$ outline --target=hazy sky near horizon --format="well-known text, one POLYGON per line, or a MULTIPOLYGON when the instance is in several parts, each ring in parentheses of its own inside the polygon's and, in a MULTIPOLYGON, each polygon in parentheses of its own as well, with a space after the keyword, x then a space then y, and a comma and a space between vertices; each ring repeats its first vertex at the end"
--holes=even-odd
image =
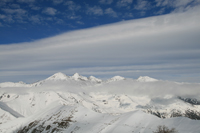
POLYGON ((82 2, 75 1, 53 0, 44 0, 40 2, 36 0, 2 0, 0 3, 1 8, 0 15, 0 82, 11 81, 18 82, 16 81, 33 82, 45 78, 57 72, 62 72, 68 75, 71 75, 76 72, 86 76, 92 75, 101 78, 109 78, 116 75, 132 78, 146 75, 158 79, 191 82, 200 82, 200 0, 177 0, 173 1, 165 0, 154 0, 149 1, 141 0, 120 0, 116 1, 110 0, 101 0, 93 2, 86 1, 82 2), (75 19, 70 19, 67 15, 71 15, 75 19), (60 20, 63 23, 56 23, 60 20), (129 13, 129 17, 125 15, 129 13))

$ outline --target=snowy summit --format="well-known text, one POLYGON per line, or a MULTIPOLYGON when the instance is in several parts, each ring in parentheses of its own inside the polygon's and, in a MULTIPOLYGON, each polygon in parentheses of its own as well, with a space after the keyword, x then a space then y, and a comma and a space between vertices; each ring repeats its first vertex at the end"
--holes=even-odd
POLYGON ((79 75, 81 74, 75 73, 71 78, 75 80, 80 80, 87 81, 88 79, 89 78, 79 75))
POLYGON ((88 79, 93 82, 96 82, 101 83, 102 81, 102 80, 97 78, 93 76, 90 76, 88 79))
POLYGON ((140 77, 136 80, 126 78, 119 76, 115 76, 107 80, 103 80, 96 78, 93 76, 86 77, 76 73, 70 77, 60 72, 53 75, 48 78, 32 84, 5 82, 7 83, 0 83, 0 133, 29 133, 36 132, 51 133, 49 132, 58 133, 62 132, 67 133, 73 132, 80 133, 120 133, 124 132, 151 133, 155 131, 159 125, 164 125, 169 128, 175 128, 180 133, 200 133, 200 84, 190 83, 181 83, 157 80, 146 76, 144 77, 140 77), (152 82, 149 84, 144 82, 152 82))
POLYGON ((59 72, 57 73, 56 73, 48 78, 46 79, 49 80, 66 80, 70 78, 66 75, 60 72, 59 72))
POLYGON ((106 80, 109 82, 117 81, 124 80, 125 80, 125 78, 120 76, 116 76, 112 77, 113 78, 106 80))
POLYGON ((140 76, 137 80, 137 81, 142 82, 154 82, 159 80, 146 76, 140 76))

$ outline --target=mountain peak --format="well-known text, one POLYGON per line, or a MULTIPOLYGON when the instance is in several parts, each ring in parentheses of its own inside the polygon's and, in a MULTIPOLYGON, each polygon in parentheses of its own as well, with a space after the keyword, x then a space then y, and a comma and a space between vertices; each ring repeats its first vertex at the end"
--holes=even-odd
POLYGON ((59 72, 57 73, 56 73, 48 78, 46 79, 49 80, 64 80, 68 79, 68 76, 60 72, 59 72))
POLYGON ((115 76, 113 77, 109 79, 108 78, 108 82, 117 81, 124 80, 126 78, 119 76, 115 76))
POLYGON ((78 73, 76 73, 72 76, 75 77, 77 77, 82 76, 78 73))
POLYGON ((102 80, 97 78, 93 76, 90 76, 88 79, 93 82, 98 82, 98 83, 102 82, 102 80))
POLYGON ((142 82, 154 82, 159 80, 146 76, 140 76, 137 80, 137 81, 142 82))
POLYGON ((75 73, 71 78, 75 80, 84 80, 84 81, 88 80, 88 78, 80 75, 79 73, 75 73))

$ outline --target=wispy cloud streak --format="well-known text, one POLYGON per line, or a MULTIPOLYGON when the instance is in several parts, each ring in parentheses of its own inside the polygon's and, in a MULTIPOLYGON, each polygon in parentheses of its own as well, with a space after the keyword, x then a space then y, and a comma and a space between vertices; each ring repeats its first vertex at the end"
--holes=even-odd
MULTIPOLYGON (((198 8, 182 13, 176 13, 160 16, 128 21, 82 30, 75 31, 44 39, 29 43, 25 43, 6 45, 0 45, 0 81, 4 81, 9 79, 12 77, 5 77, 6 74, 15 77, 22 75, 15 80, 24 80, 23 75, 35 75, 35 73, 46 74, 50 75, 55 72, 60 71, 67 73, 75 72, 76 71, 80 73, 90 73, 91 75, 100 76, 104 75, 107 76, 119 75, 131 77, 142 75, 147 75, 164 79, 172 77, 176 80, 181 80, 185 75, 196 76, 200 74, 200 48, 199 44, 200 40, 199 36, 200 32, 200 28, 199 26, 200 20, 199 9, 198 8)), ((197 78, 195 82, 200 82, 197 78)), ((29 81, 32 79, 27 79, 25 80, 29 81)))

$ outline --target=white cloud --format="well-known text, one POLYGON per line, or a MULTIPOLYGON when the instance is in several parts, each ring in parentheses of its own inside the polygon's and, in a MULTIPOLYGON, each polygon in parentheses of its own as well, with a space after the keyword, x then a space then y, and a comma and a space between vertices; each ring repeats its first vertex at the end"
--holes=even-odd
POLYGON ((3 2, 13 2, 13 0, 0 0, 3 2))
POLYGON ((161 6, 161 5, 163 1, 164 0, 155 0, 156 4, 156 6, 161 6))
POLYGON ((126 80, 120 82, 116 82, 113 84, 106 84, 102 86, 98 86, 94 91, 99 92, 99 91, 108 93, 113 94, 129 94, 139 96, 147 96, 151 98, 155 98, 162 97, 167 95, 176 96, 189 96, 194 97, 198 99, 199 97, 200 92, 199 89, 199 84, 182 84, 167 82, 158 81, 158 82, 141 82, 126 80), (122 88, 126 88, 127 89, 122 89, 122 88), (162 85, 162 90, 161 88, 162 85))
POLYGON ((175 1, 167 0, 155 0, 156 4, 157 2, 156 6, 159 7, 167 8, 168 7, 174 8, 174 12, 183 12, 191 9, 192 8, 197 7, 200 3, 200 1, 199 0, 195 1, 197 0, 173 0, 175 1))
POLYGON ((81 16, 76 14, 75 12, 71 12, 69 13, 64 13, 65 17, 72 20, 80 20, 81 18, 81 16))
POLYGON ((76 4, 75 2, 71 1, 67 1, 67 3, 66 1, 64 5, 67 5, 68 6, 68 10, 75 11, 77 11, 81 9, 81 6, 76 4))
POLYGON ((67 6, 66 12, 63 13, 63 14, 67 19, 76 20, 74 19, 79 20, 82 18, 80 15, 77 15, 77 12, 79 12, 81 8, 81 6, 72 1, 67 1, 63 4, 66 6, 67 6))
POLYGON ((51 15, 56 15, 57 11, 57 10, 51 7, 49 7, 47 8, 42 11, 44 14, 51 15))
POLYGON ((20 5, 18 4, 10 4, 9 6, 12 8, 20 8, 20 5))
POLYGON ((191 77, 196 77, 196 82, 200 82, 200 69, 200 48, 199 44, 200 40, 199 36, 200 32, 199 21, 200 23, 200 8, 198 8, 182 13, 176 13, 136 20, 125 21, 114 24, 108 25, 65 33, 60 35, 44 39, 29 43, 25 43, 5 45, 0 45, 0 81, 11 78, 6 76, 7 75, 15 77, 15 80, 21 80, 26 81, 22 75, 36 75, 51 74, 58 71, 64 72, 67 74, 71 72, 76 72, 89 73, 95 76, 101 76, 105 74, 106 76, 117 75, 127 76, 130 77, 142 75, 146 75, 161 79, 170 79, 173 77, 176 81, 178 77, 182 78, 188 75, 191 77))
POLYGON ((134 9, 139 10, 146 10, 150 8, 150 5, 148 1, 144 0, 137 0, 137 5, 134 6, 134 9))
POLYGON ((132 18, 133 17, 133 13, 127 12, 125 14, 124 13, 122 17, 125 18, 132 18))
POLYGON ((57 5, 58 4, 64 3, 63 2, 63 0, 53 0, 52 2, 57 5))
POLYGON ((159 14, 159 15, 164 13, 165 9, 166 8, 161 8, 160 10, 154 13, 155 14, 159 14))
POLYGON ((103 15, 103 11, 101 7, 97 6, 93 6, 95 7, 87 7, 86 14, 91 15, 95 15, 99 16, 103 15))
POLYGON ((174 0, 174 2, 173 6, 177 7, 184 6, 185 6, 193 1, 189 0, 174 0))
POLYGON ((76 21, 77 24, 84 25, 85 23, 81 21, 76 21))
POLYGON ((22 15, 26 13, 27 11, 23 9, 2 9, 5 13, 10 14, 18 14, 22 15))
POLYGON ((112 0, 99 0, 99 3, 104 4, 110 4, 114 1, 112 0))
POLYGON ((117 13, 111 8, 107 8, 105 11, 105 14, 109 15, 113 17, 118 17, 117 13))
POLYGON ((17 0, 17 2, 22 3, 32 3, 36 1, 34 0, 17 0))
POLYGON ((35 15, 33 16, 32 16, 28 19, 33 23, 39 23, 37 24, 41 23, 41 17, 39 15, 35 15))
POLYGON ((169 7, 173 6, 173 1, 169 0, 155 0, 155 2, 157 2, 156 6, 171 6, 169 7))
POLYGON ((6 16, 1 14, 0 15, 0 19, 2 19, 6 18, 6 16))
POLYGON ((4 22, 11 23, 17 22, 20 23, 25 23, 24 19, 25 20, 27 15, 27 11, 22 9, 11 9, 3 8, 2 11, 3 11, 8 15, 0 15, 0 20, 1 18, 4 22))
POLYGON ((7 4, 5 3, 13 2, 13 0, 0 0, 0 6, 5 6, 7 4))
POLYGON ((56 22, 58 24, 64 24, 65 23, 62 19, 58 19, 57 17, 56 22))
POLYGON ((117 7, 122 8, 120 7, 130 8, 131 3, 132 5, 133 0, 118 0, 117 5, 117 7))
POLYGON ((12 15, 6 15, 6 16, 2 18, 2 20, 8 23, 12 23, 15 22, 13 19, 12 15))
POLYGON ((173 4, 174 9, 175 8, 173 12, 184 12, 188 10, 193 10, 191 9, 199 7, 200 3, 200 0, 199 2, 195 1, 191 1, 185 0, 181 1, 179 0, 175 0, 173 4))
POLYGON ((30 5, 30 7, 32 10, 36 10, 37 11, 41 9, 41 7, 33 5, 30 5))

